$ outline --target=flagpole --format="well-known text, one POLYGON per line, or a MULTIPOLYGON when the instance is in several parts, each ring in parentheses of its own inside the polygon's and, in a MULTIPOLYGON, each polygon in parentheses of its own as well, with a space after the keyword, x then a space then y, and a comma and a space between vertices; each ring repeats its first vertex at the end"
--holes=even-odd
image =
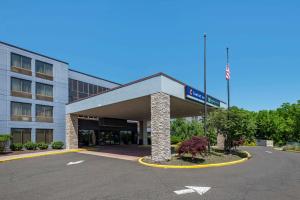
MULTIPOLYGON (((227 81, 227 92, 228 102, 227 100, 228 106, 228 111, 230 108, 230 78, 228 78, 227 81)), ((229 66, 229 50, 228 46, 226 50, 227 54, 227 66, 229 66)))
POLYGON ((204 133, 206 137, 207 135, 207 128, 206 124, 207 112, 207 95, 206 80, 206 33, 204 33, 204 94, 205 98, 204 107, 204 133))

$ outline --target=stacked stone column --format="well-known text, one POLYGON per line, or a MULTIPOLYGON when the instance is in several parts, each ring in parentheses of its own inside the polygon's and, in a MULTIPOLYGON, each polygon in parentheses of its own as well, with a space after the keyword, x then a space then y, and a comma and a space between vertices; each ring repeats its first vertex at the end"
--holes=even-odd
POLYGON ((151 151, 151 159, 156 162, 166 161, 171 159, 171 155, 170 132, 170 96, 164 93, 160 92, 151 95, 151 151))
POLYGON ((66 117, 66 149, 77 149, 78 147, 78 116, 73 114, 67 114, 66 117))

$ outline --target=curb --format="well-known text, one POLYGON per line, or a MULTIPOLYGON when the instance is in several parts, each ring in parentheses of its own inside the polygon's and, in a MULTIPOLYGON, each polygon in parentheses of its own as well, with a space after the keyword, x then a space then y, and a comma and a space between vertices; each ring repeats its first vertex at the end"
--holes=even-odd
POLYGON ((245 151, 242 152, 245 152, 247 155, 247 157, 239 160, 227 162, 219 163, 208 164, 200 165, 169 165, 153 164, 147 163, 143 161, 142 161, 144 157, 139 158, 138 162, 143 165, 150 167, 160 168, 169 169, 195 169, 204 168, 219 167, 228 166, 237 164, 242 163, 250 159, 252 156, 249 152, 245 151))
MULTIPOLYGON (((53 155, 65 154, 69 153, 73 153, 83 151, 85 151, 85 149, 72 149, 70 150, 58 152, 48 152, 38 153, 38 152, 35 154, 29 155, 23 154, 25 155, 21 157, 17 157, 9 158, 1 160, 0 159, 0 163, 6 162, 8 161, 19 160, 23 159, 39 157, 53 155)), ((0 158, 1 159, 1 156, 0 158)))
POLYGON ((300 151, 292 150, 282 150, 283 152, 287 152, 300 153, 300 151))

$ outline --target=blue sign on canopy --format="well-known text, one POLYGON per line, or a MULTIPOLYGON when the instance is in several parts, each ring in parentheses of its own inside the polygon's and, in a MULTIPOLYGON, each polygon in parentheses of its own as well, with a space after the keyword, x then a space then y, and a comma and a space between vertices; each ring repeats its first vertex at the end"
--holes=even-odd
MULTIPOLYGON (((189 86, 185 86, 185 96, 188 100, 189 99, 199 102, 204 102, 205 100, 205 94, 202 92, 189 86)), ((217 99, 208 95, 207 96, 207 102, 208 104, 212 104, 212 105, 220 107, 220 101, 217 99)))

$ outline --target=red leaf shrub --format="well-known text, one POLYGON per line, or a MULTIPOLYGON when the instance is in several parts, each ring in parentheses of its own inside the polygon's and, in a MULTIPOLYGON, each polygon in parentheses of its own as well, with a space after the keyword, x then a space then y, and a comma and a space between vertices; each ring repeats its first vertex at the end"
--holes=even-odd
POLYGON ((207 138, 205 137, 193 136, 192 138, 181 143, 180 147, 178 148, 178 152, 179 156, 181 156, 185 154, 191 154, 193 159, 194 157, 198 154, 200 154, 202 157, 204 152, 205 153, 207 149, 209 143, 207 138))
POLYGON ((241 139, 235 140, 232 141, 232 145, 235 149, 241 145, 244 144, 245 141, 244 138, 239 138, 241 139))

